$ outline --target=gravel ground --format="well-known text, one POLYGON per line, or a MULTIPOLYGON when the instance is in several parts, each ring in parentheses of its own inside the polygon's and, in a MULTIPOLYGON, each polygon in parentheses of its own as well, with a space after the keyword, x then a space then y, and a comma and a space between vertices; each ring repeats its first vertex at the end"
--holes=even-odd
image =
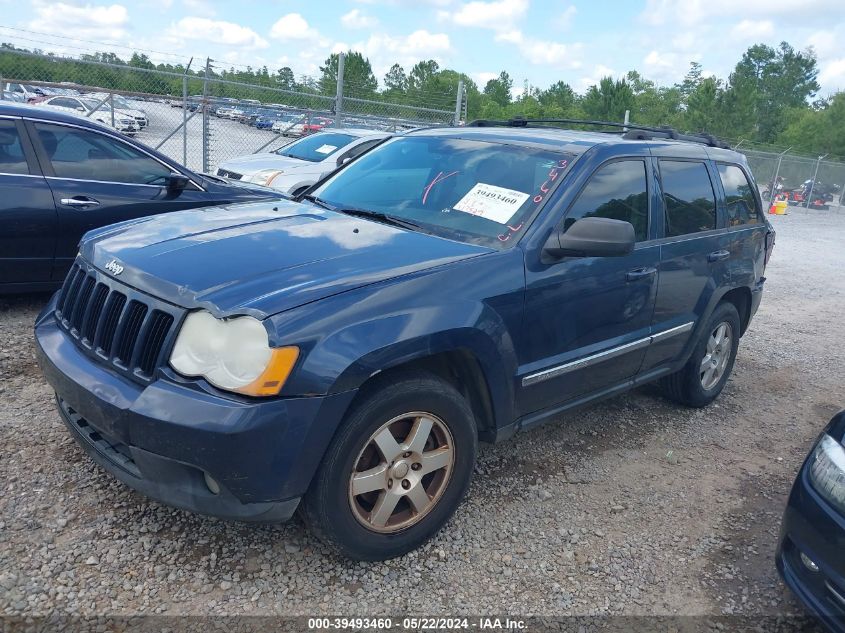
MULTIPOLYGON (((154 503, 120 485, 87 459, 59 422, 49 390, 35 363, 30 329, 44 296, 0 298, 0 553, 0 614, 222 614, 315 615, 438 614, 605 615, 794 616, 803 611, 777 578, 772 559, 782 510, 794 474, 822 425, 845 404, 845 278, 842 274, 845 211, 815 212, 792 210, 788 216, 772 218, 778 237, 762 307, 742 343, 733 375, 719 401, 704 411, 672 406, 649 387, 577 412, 497 446, 483 446, 469 497, 443 532, 425 547, 403 558, 377 564, 352 563, 332 556, 296 522, 278 526, 240 525, 197 516, 154 503)), ((815 630, 815 625, 800 618, 786 618, 791 630, 815 630)))

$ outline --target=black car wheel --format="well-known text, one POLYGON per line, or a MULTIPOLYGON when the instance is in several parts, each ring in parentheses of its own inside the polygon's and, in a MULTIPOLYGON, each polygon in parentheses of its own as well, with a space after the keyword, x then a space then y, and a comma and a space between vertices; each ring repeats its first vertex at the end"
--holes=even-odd
POLYGON ((735 360, 738 348, 740 328, 739 316, 735 306, 731 303, 723 302, 716 307, 687 363, 681 370, 663 379, 661 383, 664 393, 671 400, 692 407, 703 407, 711 403, 721 392, 730 376, 735 360))
POLYGON ((319 538, 349 558, 372 561, 393 558, 419 547, 441 529, 464 497, 472 475, 477 447, 477 435, 473 414, 466 401, 453 386, 429 374, 407 374, 380 380, 369 388, 348 416, 332 443, 301 507, 306 523, 319 538))

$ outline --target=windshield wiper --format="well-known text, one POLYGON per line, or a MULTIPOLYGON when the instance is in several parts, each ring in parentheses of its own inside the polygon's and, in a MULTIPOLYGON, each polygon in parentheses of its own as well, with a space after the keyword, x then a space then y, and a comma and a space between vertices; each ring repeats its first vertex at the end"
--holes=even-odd
POLYGON ((334 211, 348 215, 361 218, 374 220, 380 222, 408 229, 415 230, 420 230, 422 226, 409 220, 403 219, 380 212, 363 209, 351 208, 335 208, 334 211))
POLYGON ((422 228, 419 224, 380 212, 350 207, 345 207, 335 206, 316 196, 309 194, 302 198, 317 205, 325 209, 355 217, 359 217, 413 230, 418 230, 422 228))

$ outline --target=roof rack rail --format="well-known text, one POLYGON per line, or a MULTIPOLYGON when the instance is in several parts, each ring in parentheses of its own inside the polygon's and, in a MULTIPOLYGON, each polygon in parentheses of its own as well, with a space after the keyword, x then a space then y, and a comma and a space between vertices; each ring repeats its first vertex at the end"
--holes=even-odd
POLYGON ((586 125, 620 128, 623 132, 622 138, 633 140, 650 140, 661 138, 691 142, 724 149, 731 149, 727 143, 707 133, 695 134, 684 134, 670 127, 660 127, 644 126, 636 124, 596 120, 560 118, 547 118, 529 119, 522 117, 515 117, 508 120, 500 120, 480 119, 469 122, 466 127, 527 127, 531 124, 553 124, 586 125))

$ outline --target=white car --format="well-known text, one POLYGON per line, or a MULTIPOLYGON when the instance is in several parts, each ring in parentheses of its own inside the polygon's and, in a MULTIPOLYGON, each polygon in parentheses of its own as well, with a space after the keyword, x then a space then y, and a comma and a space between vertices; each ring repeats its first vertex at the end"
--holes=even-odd
POLYGON ((55 96, 36 103, 35 107, 43 107, 68 113, 87 118, 122 132, 131 136, 138 132, 140 128, 134 118, 115 109, 114 116, 114 125, 112 125, 112 111, 106 106, 97 107, 99 100, 79 97, 61 96, 55 96))
POLYGON ((3 88, 4 92, 13 93, 18 96, 14 100, 21 102, 31 102, 43 97, 46 93, 42 88, 20 83, 6 83, 3 88))
MULTIPOLYGON (((115 94, 112 97, 116 113, 119 111, 122 115, 130 116, 135 120, 141 130, 147 127, 149 123, 148 117, 145 111, 137 107, 137 104, 132 102, 124 96, 115 94)), ((96 100, 98 102, 107 97, 107 93, 94 93, 83 95, 83 97, 96 100)), ((101 106, 110 111, 110 106, 108 100, 101 106)))
POLYGON ((293 142, 273 152, 249 155, 220 163, 216 175, 231 179, 269 186, 292 195, 300 193, 345 162, 362 154, 391 136, 389 133, 365 129, 344 129, 340 128, 316 133, 293 142))

